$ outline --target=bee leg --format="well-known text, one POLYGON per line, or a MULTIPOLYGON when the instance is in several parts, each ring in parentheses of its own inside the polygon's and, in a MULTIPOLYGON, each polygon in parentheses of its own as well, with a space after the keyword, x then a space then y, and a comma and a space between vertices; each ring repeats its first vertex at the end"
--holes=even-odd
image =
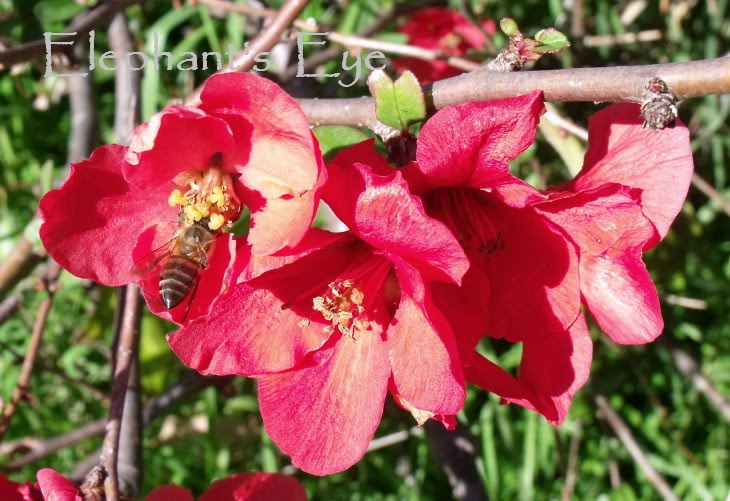
POLYGON ((200 254, 199 268, 202 270, 208 267, 208 259, 207 252, 205 251, 201 251, 200 254))

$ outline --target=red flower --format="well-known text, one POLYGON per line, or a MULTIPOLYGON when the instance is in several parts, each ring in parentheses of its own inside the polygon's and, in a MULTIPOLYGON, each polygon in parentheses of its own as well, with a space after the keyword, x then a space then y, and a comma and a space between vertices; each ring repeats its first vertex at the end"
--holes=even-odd
MULTIPOLYGON (((253 472, 237 474, 216 481, 203 493, 198 497, 198 501, 267 501, 271 500, 284 501, 306 501, 307 497, 304 488, 294 477, 272 473, 253 472)), ((194 497, 187 489, 174 485, 158 486, 146 497, 144 501, 194 501, 194 497)))
POLYGON ((44 221, 39 233, 49 254, 74 275, 114 286, 140 280, 132 269, 142 270, 148 262, 154 270, 144 275, 141 286, 152 311, 175 322, 205 314, 214 298, 220 293, 232 256, 231 234, 222 230, 239 218, 243 204, 252 211, 251 228, 248 238, 254 253, 270 253, 298 244, 311 223, 325 175, 318 146, 298 105, 275 84, 253 75, 232 73, 210 77, 201 95, 202 104, 197 108, 176 106, 165 109, 137 129, 129 147, 111 145, 98 148, 88 160, 72 166, 71 178, 59 189, 51 191, 41 200, 40 213, 44 221), (175 289, 162 301, 158 288, 164 262, 154 263, 149 253, 175 238, 178 249, 189 257, 177 278, 189 282, 188 292, 197 286, 195 300, 187 304, 175 289), (196 286, 192 272, 205 267, 196 286), (216 245, 205 251, 210 240, 216 245), (180 241, 187 235, 194 240, 180 241))
MULTIPOLYGON (((457 12, 447 8, 439 7, 427 7, 415 12, 399 31, 407 35, 409 44, 428 49, 437 51, 445 56, 465 56, 470 49, 482 49, 486 41, 485 32, 492 36, 495 32, 495 25, 492 20, 488 20, 483 23, 484 32, 472 24, 457 12)), ((458 75, 464 71, 449 65, 446 61, 429 61, 408 57, 391 59, 392 65, 397 71, 409 70, 413 72, 422 84, 458 75)))
POLYGON ((464 381, 452 333, 440 312, 434 306, 428 284, 440 280, 459 282, 469 263, 447 227, 427 216, 419 199, 411 195, 400 173, 392 171, 370 145, 338 155, 329 167, 329 180, 323 197, 351 231, 337 235, 314 229, 291 256, 253 260, 240 283, 218 301, 210 316, 190 323, 169 337, 169 344, 185 363, 203 373, 255 376, 259 379, 259 402, 267 432, 296 465, 309 473, 326 474, 347 469, 363 455, 379 422, 388 388, 421 421, 433 416, 455 414, 464 402, 464 381))
MULTIPOLYGON (((214 482, 197 500, 202 501, 265 501, 273 499, 284 501, 307 501, 306 493, 302 486, 294 477, 271 473, 252 472, 233 475, 214 482)), ((52 469, 42 469, 37 472, 38 483, 32 486, 28 483, 20 484, 11 481, 0 475, 0 500, 5 501, 82 501, 83 497, 74 483, 52 469)), ((191 491, 176 485, 163 485, 152 490, 144 501, 195 501, 191 491)))
POLYGON ((620 343, 647 342, 661 333, 661 316, 656 293, 640 254, 664 235, 684 200, 693 166, 686 128, 681 125, 657 135, 642 129, 637 105, 617 105, 597 114, 591 123, 591 144, 583 174, 571 183, 544 194, 510 175, 507 164, 533 142, 540 114, 544 111, 540 91, 522 97, 449 107, 436 114, 421 130, 417 150, 417 163, 406 168, 405 174, 424 199, 429 214, 445 222, 458 238, 471 262, 461 286, 435 284, 434 300, 448 318, 459 341, 468 380, 513 401, 537 410, 556 423, 564 419, 572 396, 587 378, 591 359, 591 342, 580 308, 581 298, 607 333, 620 343), (515 378, 471 351, 483 335, 524 343, 519 376, 515 378), (651 174, 644 178, 634 172, 651 174), (452 131, 459 130, 458 141, 452 131))

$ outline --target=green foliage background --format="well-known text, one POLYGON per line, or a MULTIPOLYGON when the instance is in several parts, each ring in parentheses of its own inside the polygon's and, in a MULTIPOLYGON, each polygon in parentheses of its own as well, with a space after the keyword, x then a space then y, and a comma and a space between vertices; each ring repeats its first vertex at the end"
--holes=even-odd
MULTIPOLYGON (((673 363, 670 348, 681 347, 700 363, 702 372, 727 396, 730 389, 730 217, 704 195, 693 189, 667 240, 645 257, 662 299, 671 295, 704 300, 707 307, 699 310, 662 302, 666 331, 659 341, 644 347, 618 347, 594 327, 595 354, 590 381, 576 397, 566 423, 555 429, 539 416, 516 406, 500 406, 497 398, 472 388, 459 419, 476 437, 478 448, 476 464, 491 499, 560 499, 571 441, 579 441, 574 499, 660 499, 623 446, 597 414, 594 397, 602 393, 625 420, 650 461, 682 499, 725 499, 730 489, 730 426, 673 363)), ((20 406, 6 439, 56 436, 106 415, 106 404, 97 393, 109 393, 111 327, 116 297, 114 292, 63 273, 32 382, 32 400, 20 406)), ((144 492, 161 483, 179 483, 201 493, 214 479, 242 471, 279 471, 290 462, 264 434, 252 380, 237 379, 223 391, 209 388, 156 420, 144 433, 144 492)), ((24 232, 38 243, 34 216, 41 195, 63 179, 70 116, 61 78, 43 78, 43 58, 0 73, 0 260, 4 259, 24 232)), ((590 34, 617 34, 658 28, 663 34, 659 42, 590 48, 571 36, 572 49, 540 60, 536 69, 678 62, 728 54, 730 37, 727 0, 700 2, 673 0, 653 1, 626 27, 619 17, 630 2, 585 1, 585 31, 590 34)), ((403 499, 443 500, 451 498, 451 488, 441 467, 433 458, 421 431, 407 440, 369 454, 347 472, 322 478, 296 473, 312 499, 390 500, 403 499)), ((154 32, 159 36, 160 48, 175 54, 216 50, 250 39, 245 18, 235 15, 218 18, 201 5, 170 9, 170 1, 151 1, 126 11, 137 48, 151 52, 154 32)), ((682 103, 679 114, 692 131, 696 172, 728 198, 729 96, 711 96, 682 103)), ((41 38, 44 31, 61 31, 84 7, 71 0, 0 0, 0 35, 15 43, 41 38)), ((7 400, 11 395, 42 294, 34 290, 35 275, 15 286, 23 295, 22 310, 0 327, 0 395, 7 400)), ((570 34, 571 14, 560 0, 471 1, 471 8, 481 19, 513 17, 527 35, 550 25, 570 34)), ((145 396, 158 394, 177 380, 185 369, 169 350, 164 337, 173 327, 148 314, 144 316, 141 358, 145 396)), ((356 33, 393 5, 391 0, 313 0, 302 15, 342 33, 356 33)), ((203 81, 209 72, 147 70, 143 74, 141 100, 144 119, 203 81)), ((571 177, 564 160, 541 133, 537 143, 513 164, 515 172, 539 187, 571 177)), ((11 475, 14 480, 32 480, 38 468, 48 466, 65 473, 100 446, 100 437, 80 442, 11 475)), ((98 105, 100 143, 113 142, 113 74, 96 70, 93 75, 98 105)), ((296 95, 327 97, 365 95, 365 77, 347 90, 328 80, 296 81, 289 86, 296 95)), ((413 419, 389 401, 377 437, 414 427, 413 419)), ((483 345, 502 366, 515 370, 520 358, 520 346, 483 345)), ((562 112, 581 124, 600 106, 586 102, 561 105, 562 112)), ((392 24, 377 36, 386 41, 405 41, 392 24)), ((109 50, 103 27, 96 36, 97 54, 109 50)), ((500 49, 506 40, 497 34, 492 41, 500 49)), ((327 72, 335 71, 336 63, 328 64, 327 72)))

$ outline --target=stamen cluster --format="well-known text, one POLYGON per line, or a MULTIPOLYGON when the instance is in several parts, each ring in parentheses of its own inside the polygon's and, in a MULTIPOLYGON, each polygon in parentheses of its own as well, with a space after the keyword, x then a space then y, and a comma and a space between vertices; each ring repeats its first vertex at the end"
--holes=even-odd
POLYGON ((313 299, 313 309, 321 313, 324 319, 333 324, 324 328, 325 332, 332 333, 336 327, 343 334, 354 340, 356 332, 361 332, 369 330, 369 322, 364 314, 363 302, 364 298, 363 292, 353 286, 352 280, 345 280, 328 283, 329 292, 323 296, 318 296, 313 299))

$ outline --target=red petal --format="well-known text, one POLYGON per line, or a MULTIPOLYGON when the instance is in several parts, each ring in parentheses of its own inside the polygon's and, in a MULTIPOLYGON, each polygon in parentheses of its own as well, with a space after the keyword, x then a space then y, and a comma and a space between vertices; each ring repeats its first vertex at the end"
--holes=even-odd
POLYGON ((588 378, 592 356, 592 342, 582 312, 567 332, 553 333, 540 339, 525 343, 519 374, 519 378, 538 398, 534 406, 553 423, 560 424, 566 417, 574 394, 584 385, 588 378))
POLYGON ((134 265, 133 252, 142 233, 151 225, 159 224, 158 234, 167 234, 167 240, 171 238, 176 228, 177 209, 167 206, 167 199, 172 190, 172 185, 148 185, 143 191, 130 186, 121 174, 125 149, 117 144, 97 148, 88 160, 72 165, 71 176, 61 187, 46 194, 41 201, 39 211, 44 222, 40 230, 40 235, 46 249, 59 264, 76 276, 92 279, 105 285, 116 286, 138 280, 131 272, 134 265))
POLYGON ((378 330, 362 334, 355 340, 335 334, 333 344, 317 352, 312 360, 312 365, 284 373, 259 378, 259 398, 261 412, 267 432, 283 452, 291 456, 294 465, 311 474, 326 475, 347 469, 363 456, 381 418, 390 372, 387 345, 378 330))
POLYGON ((37 483, 35 487, 30 485, 30 483, 21 484, 11 481, 5 475, 0 475, 0 499, 4 501, 43 501, 42 495, 38 489, 37 483))
POLYGON ((641 344, 651 341, 661 334, 663 324, 658 297, 653 283, 641 259, 643 249, 647 241, 654 237, 654 229, 636 201, 626 188, 615 185, 609 185, 599 189, 580 193, 575 196, 540 205, 536 207, 543 212, 544 216, 563 228, 580 249, 580 286, 585 302, 601 328, 615 341, 622 344, 641 344))
POLYGON ((37 472, 37 477, 42 494, 45 499, 51 501, 82 501, 83 497, 79 495, 79 491, 75 484, 54 470, 45 468, 47 469, 42 469, 37 472))
POLYGON ((553 423, 561 423, 567 414, 573 396, 585 383, 588 377, 592 355, 592 344, 582 312, 567 331, 549 334, 541 338, 524 343, 522 361, 517 379, 478 353, 473 353, 464 369, 468 381, 501 397, 505 401, 517 404, 540 413, 553 423))
MULTIPOLYGON (((331 281, 350 265, 353 254, 353 238, 348 234, 340 234, 337 241, 318 251, 307 254, 284 267, 270 271, 249 282, 236 285, 213 305, 210 315, 189 323, 180 330, 167 336, 169 344, 184 363, 202 373, 221 374, 257 375, 286 370, 298 364, 306 354, 321 347, 330 336, 323 329, 323 319, 312 308, 312 299, 331 281), (312 322, 301 322, 311 318, 312 322)), ((318 232, 309 238, 313 249, 330 240, 330 233, 318 232)))
POLYGON ((224 162, 227 163, 229 154, 238 146, 234 144, 232 133, 226 122, 218 118, 207 115, 199 109, 180 106, 171 106, 153 116, 149 122, 137 127, 126 157, 127 163, 123 168, 125 179, 142 189, 150 185, 156 185, 171 182, 178 174, 186 172, 200 172, 210 167, 211 157, 218 152, 223 153, 224 162))
MULTIPOLYGON (((306 491, 296 478, 289 476, 272 473, 254 472, 256 473, 242 473, 224 478, 213 483, 209 489, 200 496, 198 501, 307 501, 306 491)), ((168 501, 177 501, 169 497, 168 501)))
POLYGON ((194 501, 194 498, 190 490, 176 485, 163 485, 155 488, 145 497, 145 501, 194 501))
POLYGON ((258 207, 253 207, 252 227, 247 241, 252 244, 254 253, 269 254, 286 247, 296 245, 305 234, 312 221, 318 201, 318 191, 327 179, 317 141, 310 131, 308 121, 298 104, 273 82, 250 74, 228 73, 214 76, 208 79, 201 95, 201 109, 225 118, 231 116, 244 118, 252 125, 251 148, 245 156, 246 167, 241 165, 237 168, 242 174, 241 180, 248 189, 257 192, 263 203, 258 207))
POLYGON ((266 289, 256 289, 244 284, 239 284, 214 304, 211 314, 191 322, 168 336, 168 343, 183 363, 203 374, 213 374, 224 375, 233 374, 249 376, 281 371, 295 366, 308 353, 321 347, 328 337, 319 324, 299 325, 303 317, 291 308, 282 309, 283 301, 266 289))
POLYGON ((642 190, 641 203, 644 213, 656 227, 660 238, 652 240, 647 248, 652 246, 665 236, 673 220, 681 209, 688 190, 693 170, 693 162, 688 130, 678 119, 675 127, 656 131, 642 129, 642 120, 638 104, 620 103, 608 107, 594 114, 589 121, 589 148, 586 155, 583 170, 573 183, 575 190, 585 190, 613 182, 642 190))
POLYGON ((490 310, 486 313, 489 326, 488 334, 493 337, 504 338, 514 342, 537 338, 549 332, 563 331, 576 320, 580 307, 578 261, 574 246, 559 229, 530 209, 516 210, 493 204, 490 213, 490 218, 504 242, 504 248, 482 259, 472 261, 472 266, 484 267, 484 274, 489 277, 491 288, 490 310))
POLYGON ((417 153, 418 165, 434 186, 467 186, 479 188, 488 188, 500 183, 511 176, 508 171, 508 162, 515 158, 534 142, 539 117, 544 111, 542 92, 537 91, 519 97, 449 106, 441 110, 422 127, 418 140, 417 153))
POLYGON ((444 224, 428 216, 420 199, 410 193, 408 186, 400 173, 393 171, 387 176, 375 174, 370 166, 374 164, 376 171, 382 171, 382 160, 369 142, 360 144, 337 155, 328 166, 330 179, 325 190, 324 198, 338 217, 358 236, 386 255, 394 255, 413 262, 427 263, 434 269, 445 273, 453 282, 459 282, 468 267, 468 261, 456 239, 444 224), (360 162, 352 164, 353 152, 354 148, 361 156, 360 162))
POLYGON ((395 261, 401 293, 401 297, 397 312, 387 332, 393 381, 397 393, 417 409, 443 415, 456 414, 463 406, 465 395, 465 384, 454 336, 448 324, 438 309, 433 305, 419 272, 403 260, 397 258, 395 261))

